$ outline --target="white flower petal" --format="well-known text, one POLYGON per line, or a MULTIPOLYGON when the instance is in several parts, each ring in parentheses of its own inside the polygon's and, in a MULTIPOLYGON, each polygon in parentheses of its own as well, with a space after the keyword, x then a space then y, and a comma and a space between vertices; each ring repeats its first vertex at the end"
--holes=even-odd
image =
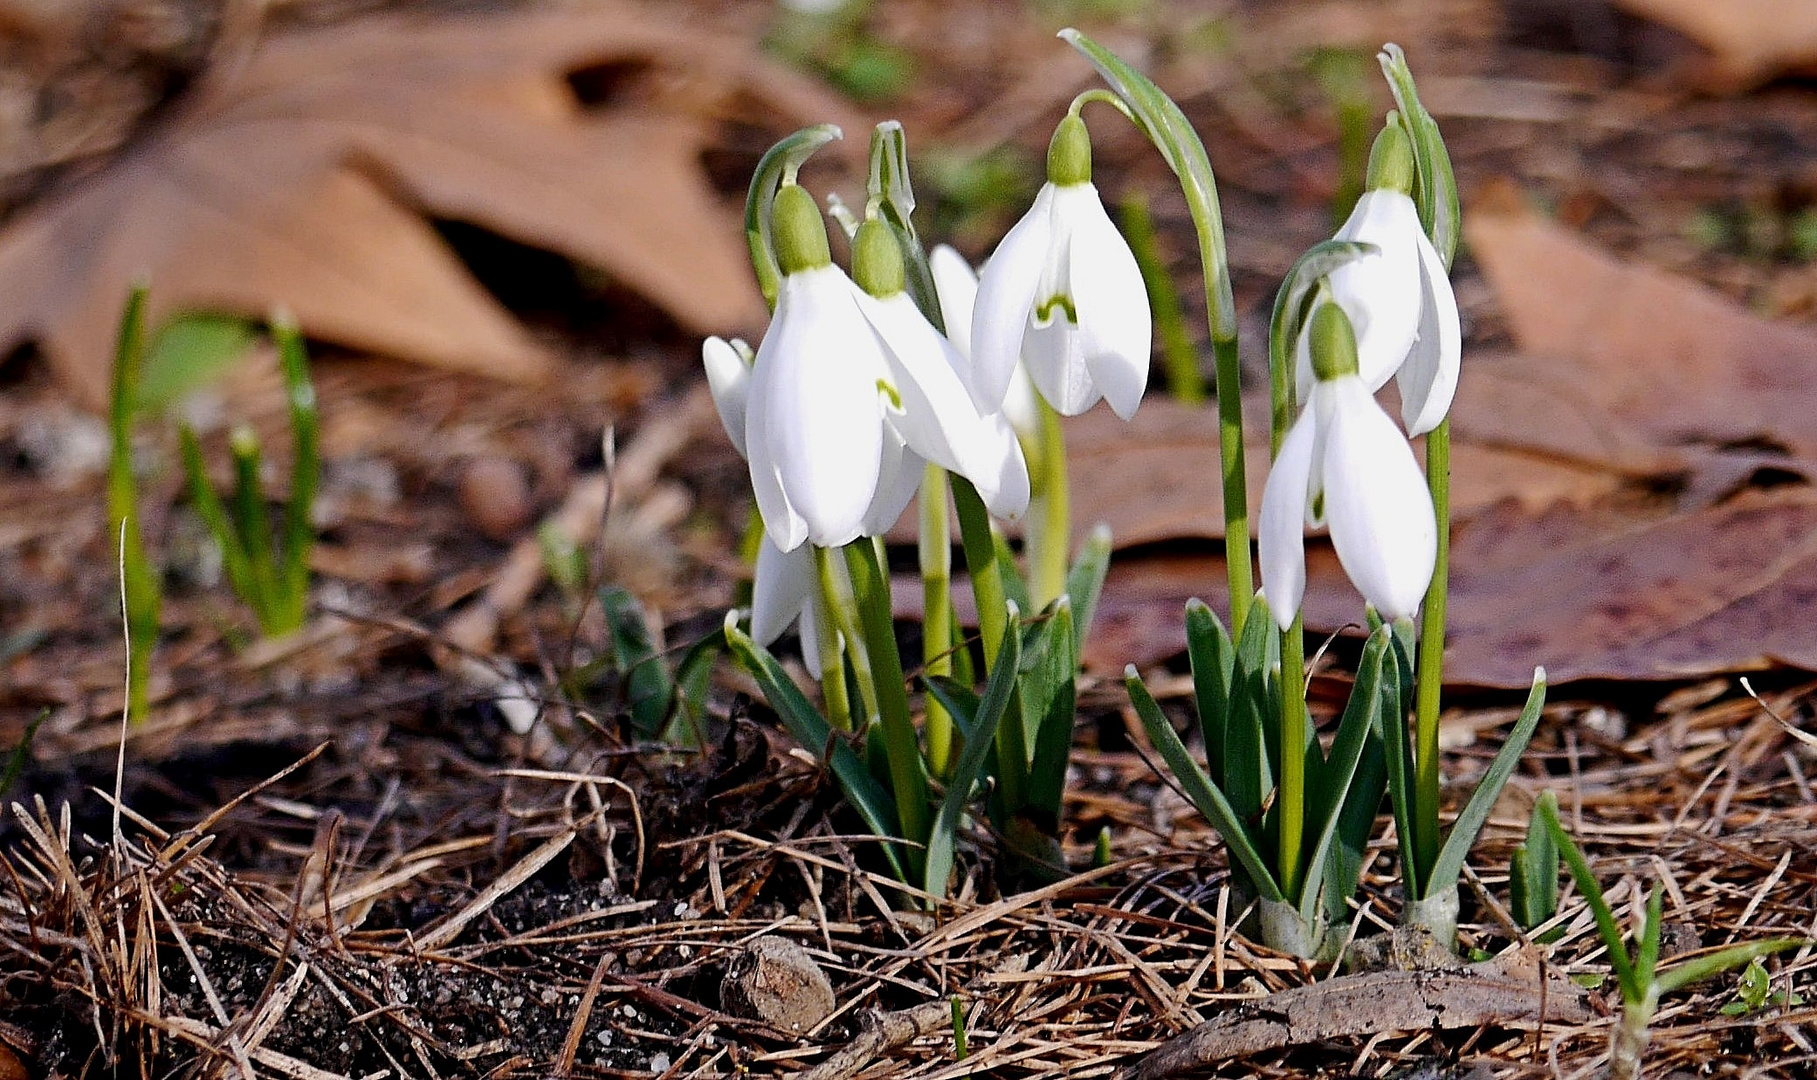
POLYGON ((952 246, 941 244, 935 246, 929 254, 929 265, 934 281, 947 336, 962 355, 967 357, 971 355, 972 324, 978 290, 978 276, 968 262, 952 246))
POLYGON ((1051 210, 1055 189, 1050 183, 1043 186, 1028 213, 1006 234, 981 274, 972 323, 970 359, 973 365, 975 401, 981 412, 997 411, 1001 406, 1022 349, 1023 339, 1046 262, 1053 225, 1051 210))
POLYGON ((871 506, 867 509, 863 532, 867 536, 883 536, 899 521, 919 490, 928 462, 904 444, 900 437, 893 432, 886 430, 876 491, 871 506))
POLYGON ((1307 409, 1289 430, 1267 479, 1258 521, 1258 542, 1261 577, 1270 608, 1282 630, 1289 629, 1301 606, 1305 585, 1304 521, 1307 513, 1308 488, 1317 438, 1317 415, 1307 409))
POLYGON ((1359 378, 1343 378, 1322 383, 1316 392, 1334 399, 1323 455, 1326 508, 1332 542, 1345 571, 1362 595, 1388 620, 1411 616, 1418 610, 1434 570, 1436 554, 1436 518, 1424 478, 1405 439, 1359 378))
POLYGON ((1078 352, 1095 386, 1122 420, 1133 416, 1145 391, 1152 350, 1152 316, 1139 266, 1129 246, 1110 219, 1094 186, 1088 183, 1058 189, 1054 210, 1057 221, 1071 233, 1066 256, 1070 265, 1069 281, 1078 319, 1078 352))
POLYGON ((1041 421, 1039 399, 1025 364, 1019 360, 1002 404, 1002 413, 1022 440, 1032 443, 1038 441, 1041 421))
POLYGON ((1440 424, 1449 410, 1458 381, 1461 358, 1461 323, 1453 287, 1437 252, 1422 231, 1416 239, 1420 258, 1422 307, 1417 341, 1396 376, 1402 399, 1402 414, 1410 438, 1425 434, 1440 424))
POLYGON ((750 371, 734 346, 721 337, 711 336, 702 343, 702 359, 710 391, 724 430, 741 457, 746 456, 745 424, 750 385, 750 371))
POLYGON ((1079 415, 1093 406, 1102 396, 1091 376, 1080 350, 1081 340, 1076 327, 1057 311, 1045 326, 1038 324, 1031 312, 1024 342, 1024 359, 1029 378, 1042 397, 1060 414, 1067 416, 1079 415))
POLYGON ((777 470, 767 433, 769 429, 765 371, 761 366, 753 371, 752 390, 747 420, 745 444, 752 487, 766 535, 786 551, 795 549, 808 538, 808 524, 789 502, 777 470))
MULTIPOLYGON (((876 488, 884 430, 875 381, 885 370, 881 349, 854 302, 850 283, 843 272, 831 266, 784 276, 775 318, 758 354, 751 407, 747 415, 747 448, 756 462, 758 437, 766 439, 776 475, 791 507, 806 521, 809 540, 822 547, 837 547, 859 536, 876 488)), ((771 515, 759 496, 767 527, 771 515)))
MULTIPOLYGON (((750 635, 758 644, 767 646, 773 642, 813 604, 816 586, 815 557, 811 548, 804 546, 785 552, 766 535, 761 544, 756 562, 750 635)), ((813 651, 813 645, 803 627, 804 653, 813 651)))
POLYGON ((977 466, 981 476, 991 477, 988 482, 974 480, 991 513, 997 517, 1010 520, 1020 519, 1027 510, 1031 491, 1028 467, 1016 432, 1004 414, 998 413, 984 418, 989 437, 985 445, 986 461, 977 466))
POLYGON ((890 384, 900 398, 900 409, 886 409, 885 417, 911 448, 928 461, 967 476, 986 458, 986 429, 958 373, 964 362, 947 339, 936 332, 905 292, 881 300, 856 291, 859 307, 882 343, 890 384))
POLYGON ((1343 265, 1326 276, 1331 295, 1350 319, 1357 343, 1359 373, 1372 391, 1386 384, 1405 359, 1419 330, 1421 294, 1418 284, 1420 268, 1417 238, 1423 235, 1416 206, 1409 196, 1387 188, 1365 192, 1336 238, 1375 244, 1378 251, 1343 265))

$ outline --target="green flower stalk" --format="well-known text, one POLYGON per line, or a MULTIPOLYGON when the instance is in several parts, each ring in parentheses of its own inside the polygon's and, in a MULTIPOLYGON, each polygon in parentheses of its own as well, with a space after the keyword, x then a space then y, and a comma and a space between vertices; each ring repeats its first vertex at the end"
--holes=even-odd
POLYGON ((119 546, 118 559, 122 576, 123 618, 129 645, 126 714, 132 722, 142 721, 148 713, 151 660, 158 639, 162 580, 146 553, 137 504, 137 481, 133 471, 132 430, 145 347, 144 316, 148 287, 143 281, 134 285, 123 312, 116 343, 111 401, 111 451, 108 474, 109 534, 119 546))

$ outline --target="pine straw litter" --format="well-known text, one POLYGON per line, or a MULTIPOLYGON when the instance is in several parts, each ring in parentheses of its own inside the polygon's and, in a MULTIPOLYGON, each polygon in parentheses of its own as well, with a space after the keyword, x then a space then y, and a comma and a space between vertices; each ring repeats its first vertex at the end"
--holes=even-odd
MULTIPOLYGON (((701 760, 615 753, 584 769, 495 769, 499 811, 494 827, 399 848, 397 829, 294 798, 325 745, 185 830, 171 832, 117 803, 112 837, 84 836, 67 805, 12 805, 13 847, 0 857, 1 1076, 562 1077, 796 1075, 800 1076, 1171 1076, 1178 1062, 1148 1052, 1193 1031, 1191 1060, 1253 1076, 1598 1076, 1616 1001, 1587 907, 1569 890, 1544 947, 1516 932, 1504 909, 1506 859, 1539 785, 1554 785, 1618 912, 1634 911, 1654 878, 1665 884, 1670 957, 1772 934, 1817 935, 1817 802, 1808 779, 1814 756, 1780 717, 1806 716, 1811 687, 1674 708, 1715 693, 1713 684, 1667 699, 1658 718, 1628 734, 1600 706, 1556 705, 1476 853, 1465 894, 1465 942, 1484 962, 1461 970, 1340 973, 1269 952, 1243 938, 1228 876, 1213 838, 1135 753, 1082 749, 1071 820, 1114 823, 1116 861, 1036 890, 999 896, 988 874, 989 837, 981 835, 955 899, 917 911, 893 882, 869 869, 874 839, 843 834, 844 816, 817 770, 773 732, 740 720, 727 749, 701 760), (753 940, 788 937, 830 977, 836 1007, 805 1030, 789 1031, 724 1011, 718 990, 753 940), (213 858, 222 829, 255 807, 312 821, 315 838, 250 871, 213 858), (969 1057, 955 1058, 954 1001, 963 1017, 969 1057), (655 807, 692 798, 706 807, 699 815, 655 807)), ((1663 1003, 1647 1062, 1651 1075, 1809 1076, 1817 1066, 1812 947, 1770 965, 1783 1004, 1727 1017, 1735 976, 1713 979, 1663 1003)), ((1494 750, 1476 740, 1505 719, 1495 712, 1449 716, 1450 777, 1467 778, 1494 750)), ((1352 932, 1362 937, 1391 929, 1396 904, 1385 853, 1373 862, 1352 932)))

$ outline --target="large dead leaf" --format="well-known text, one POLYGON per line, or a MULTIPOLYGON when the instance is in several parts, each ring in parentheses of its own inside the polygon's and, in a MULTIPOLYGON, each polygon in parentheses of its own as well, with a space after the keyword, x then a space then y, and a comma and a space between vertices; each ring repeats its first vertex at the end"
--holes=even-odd
POLYGON ((547 359, 532 339, 467 272, 423 217, 462 220, 601 268, 696 332, 756 329, 762 316, 733 210, 712 192, 698 160, 718 118, 751 101, 776 128, 843 118, 839 104, 733 42, 658 19, 643 7, 597 1, 577 10, 375 18, 265 40, 247 63, 216 69, 174 114, 104 170, 17 220, 0 237, 0 351, 35 338, 67 384, 92 403, 102 401, 117 310, 134 275, 151 272, 155 314, 196 307, 261 316, 277 303, 292 309, 310 335, 420 361, 514 378, 537 376, 547 359), (583 104, 568 76, 607 71, 631 85, 630 103, 583 104))
POLYGON ((1717 85, 1736 87, 1759 82, 1781 72, 1817 70, 1817 6, 1806 0, 1616 0, 1619 6, 1684 33, 1712 52, 1708 78, 1717 85))

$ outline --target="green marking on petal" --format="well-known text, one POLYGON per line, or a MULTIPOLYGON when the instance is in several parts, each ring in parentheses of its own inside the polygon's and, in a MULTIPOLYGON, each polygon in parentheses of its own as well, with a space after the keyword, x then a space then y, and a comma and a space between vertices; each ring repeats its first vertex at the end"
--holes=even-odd
POLYGON ((902 398, 896 388, 884 379, 880 378, 876 380, 876 386, 880 394, 888 398, 893 408, 899 411, 903 410, 902 398))
POLYGON ((1069 324, 1077 325, 1078 317, 1075 305, 1071 297, 1063 294, 1057 294, 1036 304, 1035 312, 1037 325, 1045 326, 1051 323, 1053 312, 1056 307, 1063 311, 1069 324))

